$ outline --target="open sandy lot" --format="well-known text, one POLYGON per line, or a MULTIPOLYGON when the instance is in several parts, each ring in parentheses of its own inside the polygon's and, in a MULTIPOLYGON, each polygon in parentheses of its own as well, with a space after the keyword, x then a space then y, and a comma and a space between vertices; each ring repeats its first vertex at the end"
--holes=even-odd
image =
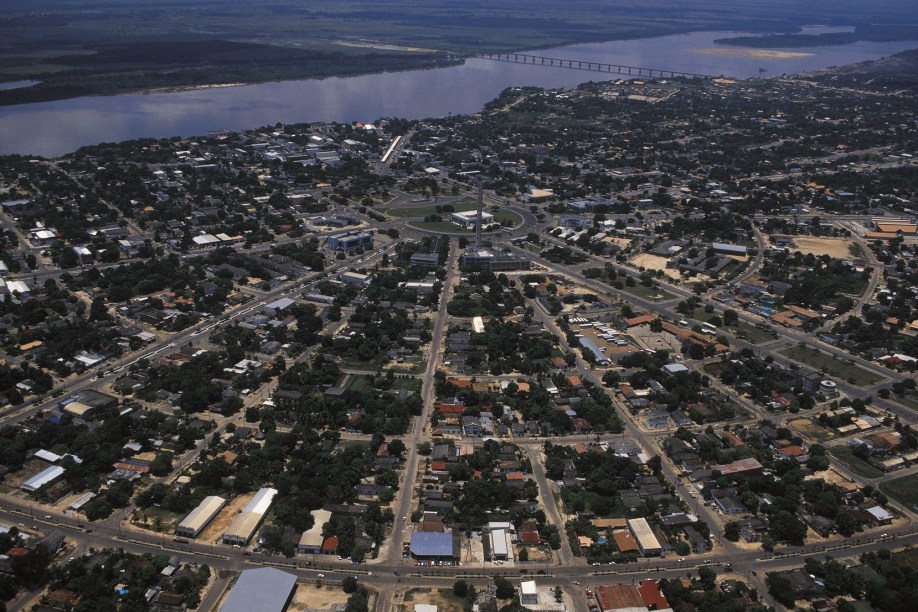
POLYGON ((680 275, 678 271, 674 269, 667 268, 668 260, 662 256, 646 253, 638 255, 631 259, 632 265, 655 271, 662 270, 667 277, 674 279, 681 279, 680 275))
POLYGON ((805 478, 808 480, 812 479, 813 480, 819 479, 823 480, 828 484, 836 485, 841 484, 850 484, 852 481, 832 469, 821 471, 805 478))
POLYGON ((329 609, 332 605, 339 604, 345 604, 349 596, 342 591, 340 586, 326 585, 318 586, 314 583, 298 582, 297 587, 290 605, 288 609, 291 612, 297 612, 309 609, 329 609))
POLYGON ((405 600, 408 605, 408 609, 413 609, 414 604, 432 604, 438 606, 438 611, 449 612, 461 612, 463 608, 462 604, 450 592, 447 596, 435 589, 415 589, 406 594, 405 600))
POLYGON ((255 496, 256 491, 248 494, 239 496, 229 501, 224 508, 199 536, 197 540, 201 542, 205 542, 218 543, 229 526, 244 506, 255 496))
POLYGON ((804 254, 811 253, 817 256, 826 254, 833 258, 840 259, 850 259, 852 256, 850 245, 855 244, 855 240, 848 238, 829 238, 802 236, 793 236, 789 237, 794 245, 792 250, 799 251, 804 254))

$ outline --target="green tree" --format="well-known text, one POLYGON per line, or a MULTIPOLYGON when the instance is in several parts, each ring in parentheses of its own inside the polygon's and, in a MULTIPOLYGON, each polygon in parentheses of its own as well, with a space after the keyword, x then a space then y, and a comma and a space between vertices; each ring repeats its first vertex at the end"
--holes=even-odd
POLYGON ((172 470, 172 453, 157 453, 155 457, 150 464, 150 472, 155 476, 161 477, 169 474, 172 470))
POLYGON ((499 599, 511 599, 515 594, 515 589, 509 580, 501 576, 496 576, 493 580, 495 588, 496 597, 499 599))
POLYGON ((344 593, 350 594, 356 592, 358 588, 358 584, 357 579, 353 576, 346 576, 342 581, 341 585, 344 593))
POLYGON ((724 528, 724 537, 729 540, 735 542, 739 540, 740 536, 740 524, 735 521, 727 522, 724 528))

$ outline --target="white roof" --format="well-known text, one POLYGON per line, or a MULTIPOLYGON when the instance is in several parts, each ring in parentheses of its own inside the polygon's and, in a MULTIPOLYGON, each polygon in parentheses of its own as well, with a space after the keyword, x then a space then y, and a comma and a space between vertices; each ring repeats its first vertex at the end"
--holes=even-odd
POLYGON ((202 500, 200 504, 187 515, 178 526, 178 529, 188 529, 196 532, 213 519, 226 503, 224 498, 217 496, 207 496, 202 500))
POLYGON ((213 244, 221 241, 214 236, 209 234, 205 234, 203 235, 196 236, 191 239, 196 244, 200 245, 213 244))
POLYGON ((17 291, 22 294, 30 292, 30 289, 26 283, 22 281, 18 280, 12 280, 6 282, 6 287, 10 293, 17 291))
POLYGON ((506 531, 502 529, 498 529, 491 532, 491 538, 492 554, 506 556, 508 553, 506 531))
POLYGON ((522 594, 527 595, 537 595, 537 587, 536 583, 533 579, 532 581, 525 581, 521 582, 520 588, 522 594))
POLYGON ((35 452, 34 457, 53 463, 57 462, 61 457, 61 456, 43 449, 35 452))
POLYGON ((503 529, 511 532, 514 528, 512 522, 497 522, 493 521, 488 523, 488 528, 491 530, 503 529))
POLYGON ((322 533, 324 525, 331 517, 331 512, 323 509, 311 511, 314 522, 314 525, 308 530, 303 532, 298 545, 302 547, 309 546, 320 547, 324 539, 322 533))
POLYGON ((414 612, 438 612, 438 606, 431 604, 414 604, 414 612))
POLYGON ((277 495, 278 491, 272 488, 262 488, 248 504, 243 508, 242 512, 245 513, 250 512, 263 515, 267 512, 270 507, 274 497, 277 495))
POLYGON ((28 491, 36 491, 45 485, 51 482, 62 475, 65 471, 64 467, 56 466, 51 466, 41 472, 28 480, 21 485, 21 488, 28 491))
POLYGON ((628 519, 628 525, 639 545, 643 551, 654 550, 661 548, 660 544, 653 532, 649 524, 645 518, 628 519))
POLYGON ((891 520, 895 517, 884 508, 879 506, 875 506, 866 510, 878 520, 884 521, 887 520, 891 520))

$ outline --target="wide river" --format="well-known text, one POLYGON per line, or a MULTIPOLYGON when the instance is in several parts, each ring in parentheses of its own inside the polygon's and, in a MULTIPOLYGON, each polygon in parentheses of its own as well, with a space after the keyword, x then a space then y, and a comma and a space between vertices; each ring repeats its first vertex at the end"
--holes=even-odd
MULTIPOLYGON (((475 112, 507 87, 529 85, 548 88, 572 87, 586 81, 620 77, 576 70, 472 59, 462 65, 438 69, 382 73, 353 77, 287 81, 166 93, 84 97, 52 102, 0 107, 0 154, 14 153, 55 157, 86 145, 148 137, 191 136, 221 129, 240 130, 278 123, 374 121, 382 117, 424 118, 475 112)), ((713 40, 735 35, 729 32, 701 32, 643 39, 574 45, 532 52, 540 56, 740 78, 779 75, 876 59, 918 46, 918 41, 862 42, 847 45, 773 50, 754 50, 715 44, 713 40)), ((807 32, 828 32, 830 28, 807 28, 807 32)))

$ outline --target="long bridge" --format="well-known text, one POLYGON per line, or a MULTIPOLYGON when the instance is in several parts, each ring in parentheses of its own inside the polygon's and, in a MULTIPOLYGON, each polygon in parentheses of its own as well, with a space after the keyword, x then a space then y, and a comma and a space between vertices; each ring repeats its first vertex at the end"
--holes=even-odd
POLYGON ((663 78, 713 79, 718 77, 687 72, 619 65, 577 60, 554 58, 518 53, 502 53, 480 52, 475 57, 496 61, 579 70, 636 77, 663 78))

